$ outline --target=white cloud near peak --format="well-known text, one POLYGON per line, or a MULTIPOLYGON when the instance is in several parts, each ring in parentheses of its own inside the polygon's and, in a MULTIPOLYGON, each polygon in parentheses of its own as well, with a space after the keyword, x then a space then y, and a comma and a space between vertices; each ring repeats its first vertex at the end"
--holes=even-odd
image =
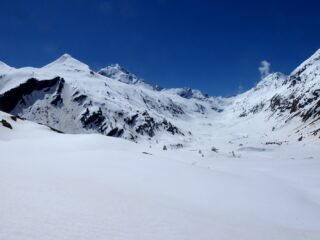
POLYGON ((271 62, 270 64, 268 61, 264 60, 262 61, 261 62, 259 68, 258 67, 261 76, 261 80, 262 79, 269 75, 270 73, 271 62))

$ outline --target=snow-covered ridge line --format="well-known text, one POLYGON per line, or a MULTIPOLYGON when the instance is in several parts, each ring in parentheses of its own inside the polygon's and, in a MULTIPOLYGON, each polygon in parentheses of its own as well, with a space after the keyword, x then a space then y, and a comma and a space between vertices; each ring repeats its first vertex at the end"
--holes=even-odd
MULTIPOLYGON (((258 83, 256 87, 242 94, 231 98, 211 97, 197 90, 186 88, 162 89, 151 85, 117 64, 105 68, 96 73, 87 65, 67 54, 63 55, 53 62, 41 68, 26 68, 14 69, 4 64, 0 65, 0 109, 36 122, 44 124, 67 133, 98 133, 110 136, 120 137, 136 141, 151 139, 164 139, 175 142, 179 139, 186 142, 198 141, 207 138, 216 132, 217 127, 244 126, 251 118, 255 125, 265 122, 257 134, 264 134, 275 131, 280 131, 284 128, 291 129, 287 134, 295 135, 295 139, 307 136, 317 136, 319 127, 320 107, 320 56, 318 50, 311 58, 306 61, 288 76, 281 73, 273 73, 258 83), (205 125, 210 127, 198 127, 205 125)), ((243 131, 249 131, 246 126, 243 131)))

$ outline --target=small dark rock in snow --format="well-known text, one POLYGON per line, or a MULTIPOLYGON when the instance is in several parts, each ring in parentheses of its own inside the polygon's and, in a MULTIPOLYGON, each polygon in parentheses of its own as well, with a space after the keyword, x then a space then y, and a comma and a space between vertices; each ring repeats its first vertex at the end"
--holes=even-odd
POLYGON ((6 120, 2 119, 4 120, 1 120, 2 125, 5 127, 10 128, 8 129, 13 129, 10 123, 9 124, 6 120))
POLYGON ((74 97, 73 101, 78 102, 80 106, 87 98, 87 96, 82 94, 83 95, 81 95, 74 97))
POLYGON ((51 127, 49 127, 50 129, 51 130, 58 133, 63 134, 65 133, 61 131, 51 127))
POLYGON ((282 145, 282 142, 266 142, 265 145, 280 145, 278 146, 282 145))
POLYGON ((153 155, 151 153, 145 152, 141 152, 144 154, 149 155, 153 155))
POLYGON ((182 149, 184 147, 183 144, 179 143, 177 144, 170 144, 170 148, 175 149, 182 149))
POLYGON ((212 147, 211 150, 212 151, 217 153, 218 151, 218 149, 214 147, 212 147))

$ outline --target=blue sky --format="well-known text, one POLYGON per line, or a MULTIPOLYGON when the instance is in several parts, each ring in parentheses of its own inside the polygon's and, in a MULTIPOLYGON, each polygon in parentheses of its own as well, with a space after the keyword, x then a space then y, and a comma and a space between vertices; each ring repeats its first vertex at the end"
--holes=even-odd
POLYGON ((252 87, 260 78, 259 65, 262 60, 271 62, 271 70, 288 73, 320 47, 320 2, 311 0, 299 1, 245 1, 225 1, 131 0, 58 0, 54 1, 36 0, 5 0, 0 2, 0 60, 17 67, 26 66, 41 66, 55 59, 65 52, 88 64, 95 70, 113 63, 118 63, 150 82, 165 87, 178 87, 187 86, 199 89, 211 95, 232 95, 252 87))

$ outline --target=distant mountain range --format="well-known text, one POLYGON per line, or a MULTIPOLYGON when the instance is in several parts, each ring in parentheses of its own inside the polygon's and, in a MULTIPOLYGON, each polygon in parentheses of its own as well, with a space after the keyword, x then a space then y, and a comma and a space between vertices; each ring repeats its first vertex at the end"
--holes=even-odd
POLYGON ((320 138, 320 49, 317 52, 299 66, 288 76, 281 73, 272 73, 247 92, 229 98, 209 96, 198 90, 187 88, 164 89, 150 84, 117 64, 106 67, 97 72, 92 71, 89 66, 65 54, 53 62, 41 68, 26 67, 22 68, 13 68, 0 61, 0 110, 50 127, 66 133, 98 133, 109 136, 120 137, 137 142, 142 141, 153 141, 164 140, 174 142, 210 141, 211 137, 216 134, 226 134, 236 128, 241 130, 249 136, 262 137, 266 135, 270 136, 274 139, 301 141, 305 138, 320 138))

